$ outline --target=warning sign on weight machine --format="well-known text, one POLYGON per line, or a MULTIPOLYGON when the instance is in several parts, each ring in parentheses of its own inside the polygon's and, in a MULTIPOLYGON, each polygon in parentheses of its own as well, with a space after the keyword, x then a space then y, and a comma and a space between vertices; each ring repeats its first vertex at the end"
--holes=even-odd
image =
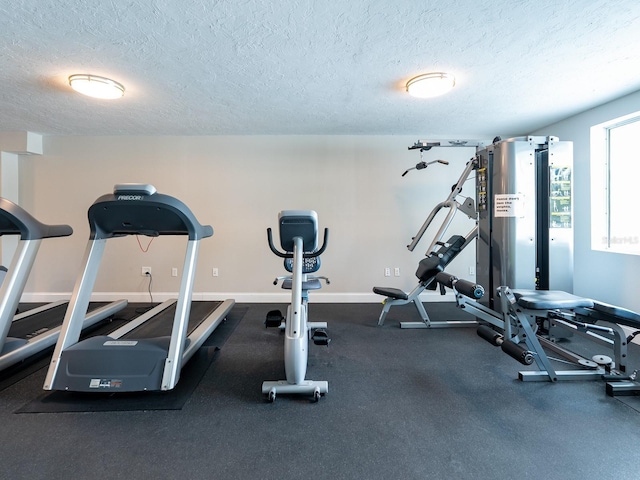
POLYGON ((524 217, 525 210, 524 207, 524 194, 496 194, 494 197, 494 217, 524 217))

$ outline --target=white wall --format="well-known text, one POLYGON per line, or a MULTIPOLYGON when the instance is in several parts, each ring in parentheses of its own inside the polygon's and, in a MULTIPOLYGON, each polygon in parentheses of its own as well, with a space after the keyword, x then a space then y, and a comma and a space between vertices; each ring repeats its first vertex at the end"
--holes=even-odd
MULTIPOLYGON (((590 130, 591 126, 640 110, 640 91, 580 114, 540 130, 540 134, 552 134, 563 140, 570 140, 574 142, 574 192, 575 234, 574 255, 574 293, 631 309, 640 312, 640 297, 638 287, 640 276, 640 256, 617 254, 591 250, 591 217, 590 158, 590 130)), ((630 202, 637 197, 637 192, 627 192, 630 202)), ((639 218, 630 218, 629 221, 637 222, 639 218)))
MULTIPOLYGON (((475 148, 435 148, 425 153, 424 160, 442 158, 451 162, 449 166, 437 164, 401 177, 403 171, 420 161, 419 152, 406 150, 418 138, 395 136, 328 136, 88 137, 45 137, 43 156, 20 156, 20 204, 42 222, 70 224, 74 229, 73 237, 44 241, 25 292, 34 300, 69 295, 81 266, 88 235, 87 209, 98 196, 112 191, 114 183, 141 182, 154 184, 159 192, 181 198, 194 212, 201 223, 214 226, 214 237, 202 241, 194 298, 234 298, 238 301, 285 301, 288 295, 271 283, 276 275, 283 274, 282 262, 269 251, 266 240, 266 227, 275 227, 279 210, 285 209, 313 209, 318 211, 320 226, 330 228, 330 244, 323 258, 322 274, 329 276, 332 284, 315 293, 313 301, 381 301, 371 290, 374 285, 393 286, 410 291, 417 283, 414 273, 433 235, 429 232, 413 253, 405 248, 433 207, 446 198, 465 165, 474 154, 475 148), (384 278, 384 267, 400 267, 401 277, 384 278), (212 267, 219 268, 220 277, 212 277, 212 267)), ((143 254, 134 236, 109 241, 96 286, 97 298, 125 296, 132 300, 148 301, 147 279, 140 275, 140 266, 152 266, 154 301, 178 291, 180 281, 170 275, 172 266, 181 269, 185 246, 184 237, 157 237, 143 254)), ((451 272, 469 278, 468 268, 475 265, 475 245, 471 245, 451 266, 451 272)), ((460 213, 450 233, 465 234, 474 224, 460 213)), ((474 197, 472 180, 464 193, 474 197)), ((139 237, 144 248, 150 238, 139 237)))

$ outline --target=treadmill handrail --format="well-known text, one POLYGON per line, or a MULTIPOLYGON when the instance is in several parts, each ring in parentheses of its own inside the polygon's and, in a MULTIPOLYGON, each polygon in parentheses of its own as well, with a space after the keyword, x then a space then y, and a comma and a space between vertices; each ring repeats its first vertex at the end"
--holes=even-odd
POLYGON ((35 240, 39 239, 69 236, 73 233, 72 227, 64 224, 54 225, 44 224, 36 219, 20 206, 5 198, 0 197, 0 235, 20 235, 22 240, 35 240))

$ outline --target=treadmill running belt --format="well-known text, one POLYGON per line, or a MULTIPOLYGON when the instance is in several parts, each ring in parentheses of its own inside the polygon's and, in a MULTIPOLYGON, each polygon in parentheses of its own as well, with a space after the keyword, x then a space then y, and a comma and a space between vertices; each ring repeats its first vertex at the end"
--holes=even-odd
MULTIPOLYGON (((173 321, 176 309, 176 303, 123 337, 129 339, 155 338, 156 337, 171 336, 173 321)), ((223 303, 220 301, 192 301, 191 306, 187 334, 188 335, 204 320, 223 303)))

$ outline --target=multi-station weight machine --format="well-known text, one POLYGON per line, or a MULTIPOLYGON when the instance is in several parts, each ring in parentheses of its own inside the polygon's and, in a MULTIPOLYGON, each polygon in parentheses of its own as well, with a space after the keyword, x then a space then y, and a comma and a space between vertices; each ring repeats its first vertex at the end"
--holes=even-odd
MULTIPOLYGON (((621 325, 640 330, 640 315, 632 311, 573 295, 573 260, 572 143, 553 137, 527 136, 501 141, 498 137, 489 145, 462 143, 419 142, 409 149, 420 149, 421 153, 435 146, 476 146, 476 155, 469 160, 447 199, 436 206, 408 247, 413 250, 441 209, 450 209, 417 269, 418 285, 410 294, 394 288, 374 287, 374 292, 386 296, 378 324, 383 324, 391 306, 414 303, 423 322, 401 322, 401 328, 426 328, 476 325, 480 336, 524 364, 537 366, 537 371, 519 372, 523 381, 607 378, 607 392, 611 394, 627 394, 640 391, 634 374, 626 374, 627 346, 632 336, 626 337, 621 325), (439 288, 443 294, 446 287, 454 290, 457 306, 474 316, 475 322, 430 321, 419 297, 423 290, 439 288), (474 283, 443 272, 447 266, 474 238, 476 242, 476 278, 474 283), (611 349, 614 360, 604 354, 586 358, 558 345, 559 341, 568 339, 579 336, 611 349), (475 222, 472 230, 464 236, 456 235, 444 240, 453 217, 459 210, 475 222), (462 187, 475 173, 475 200, 470 197, 461 198, 462 187), (556 370, 552 360, 572 365, 568 370, 556 370), (558 359, 546 355, 550 350, 558 359)), ((414 168, 421 170, 433 162, 422 161, 414 168)))
MULTIPOLYGON (((514 138, 502 141, 498 139, 486 147, 482 143, 454 142, 445 145, 438 142, 419 142, 409 149, 419 149, 421 153, 435 147, 476 146, 476 155, 467 162, 463 171, 447 198, 435 206, 407 248, 412 252, 441 211, 447 211, 446 216, 431 242, 416 274, 421 282, 409 295, 398 289, 374 287, 374 292, 386 296, 379 324, 382 326, 391 306, 414 302, 423 322, 402 322, 401 328, 431 328, 439 326, 453 326, 450 321, 443 324, 430 321, 418 297, 426 289, 436 289, 435 275, 446 267, 463 249, 476 240, 476 280, 490 294, 481 302, 491 308, 500 307, 494 297, 497 287, 507 285, 513 288, 572 291, 573 257, 572 186, 571 182, 572 162, 572 142, 559 141, 557 137, 530 136, 514 138), (471 230, 463 236, 454 235, 445 240, 450 225, 458 210, 474 222, 471 230), (462 196, 463 188, 475 174, 475 198, 462 196)), ((420 162, 414 168, 420 170, 435 162, 448 163, 440 160, 429 162, 420 162)), ((468 326, 468 322, 456 322, 455 326, 468 326)))

